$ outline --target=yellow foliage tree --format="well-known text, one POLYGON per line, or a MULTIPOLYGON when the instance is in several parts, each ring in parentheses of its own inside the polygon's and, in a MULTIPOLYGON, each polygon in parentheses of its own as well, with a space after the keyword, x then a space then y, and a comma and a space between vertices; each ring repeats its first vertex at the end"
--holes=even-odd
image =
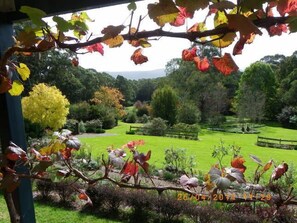
POLYGON ((115 109, 118 116, 121 117, 125 114, 124 108, 122 104, 120 103, 124 101, 124 97, 123 95, 118 89, 110 87, 104 86, 102 86, 99 90, 94 93, 94 96, 92 100, 91 98, 91 102, 95 104, 102 104, 108 107, 111 107, 115 109))
POLYGON ((67 116, 69 112, 69 106, 70 104, 66 97, 62 95, 61 91, 54 86, 48 86, 43 83, 34 86, 32 90, 29 94, 29 96, 23 98, 22 100, 23 114, 25 118, 29 120, 33 123, 37 123, 46 128, 47 127, 51 128, 54 130, 61 128, 65 124, 67 116))

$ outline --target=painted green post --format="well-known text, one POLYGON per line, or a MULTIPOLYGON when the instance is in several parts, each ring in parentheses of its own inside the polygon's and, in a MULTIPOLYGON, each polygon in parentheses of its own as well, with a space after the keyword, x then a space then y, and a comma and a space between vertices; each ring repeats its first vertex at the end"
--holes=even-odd
MULTIPOLYGON (((4 94, 0 94, 0 130, 1 146, 3 151, 7 147, 10 141, 14 142, 16 144, 25 150, 27 149, 26 143, 24 127, 24 123, 22 114, 21 101, 21 97, 13 97, 6 93, 4 94)), ((21 223, 35 223, 35 216, 33 200, 31 182, 29 179, 22 179, 20 185, 17 190, 13 192, 14 202, 18 211, 19 211, 21 219, 21 223)), ((0 24, 0 55, 3 55, 4 51, 14 43, 12 37, 13 33, 12 24, 0 24)), ((25 167, 21 167, 16 171, 25 173, 29 171, 25 167)))

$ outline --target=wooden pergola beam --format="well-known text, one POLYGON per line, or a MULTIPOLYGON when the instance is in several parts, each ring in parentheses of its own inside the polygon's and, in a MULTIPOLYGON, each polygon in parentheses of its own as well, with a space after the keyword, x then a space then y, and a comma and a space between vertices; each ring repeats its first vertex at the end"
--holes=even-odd
MULTIPOLYGON (((131 0, 38 0, 15 0, 15 6, 14 4, 15 11, 11 11, 8 7, 7 12, 0 12, 0 23, 4 23, 21 20, 27 19, 26 15, 18 11, 21 6, 28 6, 40 9, 46 12, 49 16, 52 15, 62 14, 84 10, 86 10, 122 4, 131 2, 131 0)), ((135 1, 141 1, 137 0, 135 1)))

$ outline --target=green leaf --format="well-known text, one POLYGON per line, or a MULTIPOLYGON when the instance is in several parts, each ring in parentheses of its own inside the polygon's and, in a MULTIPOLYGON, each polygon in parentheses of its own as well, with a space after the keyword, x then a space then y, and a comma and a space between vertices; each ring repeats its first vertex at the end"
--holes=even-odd
POLYGON ((47 168, 53 165, 53 162, 51 161, 42 161, 44 160, 40 161, 36 166, 35 165, 31 172, 34 173, 45 172, 47 168))
POLYGON ((21 12, 27 14, 27 15, 34 24, 38 26, 44 26, 45 24, 45 22, 41 19, 46 16, 46 13, 43 11, 37 8, 35 8, 28 6, 21 6, 20 11, 21 12))
POLYGON ((297 32, 297 19, 296 15, 294 18, 293 16, 291 17, 287 20, 290 31, 290 33, 292 33, 297 32))
POLYGON ((135 11, 137 7, 135 2, 133 1, 127 6, 128 10, 133 11, 135 11))
POLYGON ((263 4, 270 1, 271 0, 242 0, 239 5, 240 6, 241 6, 243 12, 250 11, 252 9, 261 9, 263 4))
POLYGON ((72 29, 73 29, 73 25, 69 22, 67 21, 63 18, 58 16, 54 16, 53 19, 53 21, 57 23, 57 29, 62 32, 66 32, 72 29))
POLYGON ((23 84, 20 81, 16 80, 15 80, 12 85, 12 87, 9 91, 10 95, 14 96, 18 96, 23 92, 24 88, 23 84))

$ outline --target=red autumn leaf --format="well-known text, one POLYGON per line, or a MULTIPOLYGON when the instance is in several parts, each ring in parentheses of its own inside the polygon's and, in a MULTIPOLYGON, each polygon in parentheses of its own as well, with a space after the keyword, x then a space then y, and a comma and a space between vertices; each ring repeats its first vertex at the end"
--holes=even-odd
POLYGON ((193 13, 187 12, 187 9, 183 7, 178 7, 179 11, 178 15, 175 20, 174 22, 170 23, 172 26, 177 26, 175 27, 181 26, 185 24, 185 19, 188 18, 193 18, 193 13))
POLYGON ((246 169, 246 168, 243 164, 245 161, 243 157, 240 156, 238 157, 233 158, 232 162, 231 160, 231 166, 237 169, 242 173, 244 173, 246 169))
POLYGON ((142 50, 143 49, 139 48, 138 49, 134 51, 133 55, 131 56, 131 60, 133 60, 136 65, 139 64, 140 64, 144 63, 148 61, 148 58, 142 54, 142 50))
POLYGON ((5 152, 6 158, 12 161, 23 160, 23 161, 27 161, 27 155, 25 151, 15 144, 11 142, 10 141, 10 145, 7 148, 5 152))
POLYGON ((138 172, 138 167, 137 163, 136 163, 132 161, 127 162, 129 161, 127 161, 121 171, 121 174, 124 174, 130 176, 135 176, 138 172))
POLYGON ((196 53, 197 49, 198 48, 194 47, 191 49, 186 49, 182 51, 182 59, 186 61, 192 61, 195 59, 193 58, 197 56, 196 53))
POLYGON ((136 146, 144 145, 144 140, 133 140, 135 141, 131 141, 124 145, 123 148, 127 148, 126 147, 130 149, 130 150, 134 150, 136 146))
POLYGON ((51 159, 49 156, 41 155, 38 151, 34 149, 30 149, 30 153, 36 156, 35 157, 35 158, 40 161, 42 160, 45 161, 50 161, 51 159))
POLYGON ((11 79, 8 78, 1 75, 0 76, 0 94, 3 93, 4 93, 11 89, 12 88, 12 84, 11 79))
POLYGON ((203 72, 207 71, 209 69, 210 65, 208 60, 205 56, 202 60, 198 57, 194 57, 194 62, 197 69, 203 72))
POLYGON ((86 203, 92 206, 93 204, 91 200, 87 194, 82 190, 80 190, 80 194, 78 196, 80 200, 84 200, 88 202, 86 203))
POLYGON ((291 12, 293 13, 297 11, 297 0, 279 0, 277 5, 277 9, 281 16, 283 16, 287 13, 291 13, 291 12))
POLYGON ((151 155, 151 151, 147 151, 149 152, 145 155, 142 153, 139 154, 136 150, 134 153, 134 160, 141 165, 143 169, 147 172, 149 167, 149 164, 145 161, 148 161, 150 159, 151 155))
POLYGON ((274 170, 271 176, 272 181, 273 180, 277 180, 278 179, 286 173, 288 169, 288 165, 287 163, 283 163, 279 165, 278 165, 274 170))
POLYGON ((226 76, 231 74, 233 72, 238 70, 239 69, 238 66, 237 66, 229 53, 225 53, 223 57, 218 58, 214 57, 212 61, 214 65, 220 72, 226 76))
POLYGON ((242 54, 242 49, 243 51, 244 45, 247 43, 248 44, 252 43, 255 36, 256 35, 252 33, 246 36, 241 35, 240 39, 238 41, 235 45, 233 49, 233 55, 237 55, 242 54))
POLYGON ((70 148, 66 147, 65 149, 60 151, 63 158, 63 159, 68 160, 69 160, 72 154, 72 152, 71 154, 72 148, 70 148))
POLYGON ((280 36, 284 31, 286 33, 288 30, 288 28, 286 24, 279 24, 269 27, 268 32, 270 36, 274 36, 276 35, 280 36))
POLYGON ((87 50, 92 53, 93 52, 98 52, 102 55, 104 55, 103 45, 101 43, 97 43, 86 47, 87 50))

